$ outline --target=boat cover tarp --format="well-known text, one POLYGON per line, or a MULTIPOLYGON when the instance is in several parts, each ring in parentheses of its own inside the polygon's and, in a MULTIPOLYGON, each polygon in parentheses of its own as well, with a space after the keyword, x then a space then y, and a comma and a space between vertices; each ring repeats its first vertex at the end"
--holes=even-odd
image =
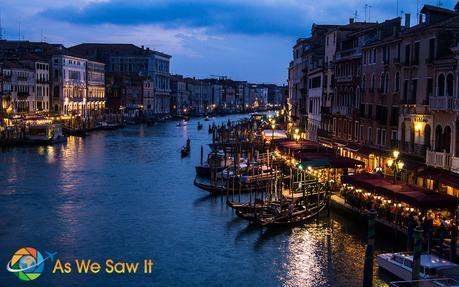
POLYGON ((267 129, 263 131, 263 135, 265 138, 277 140, 275 139, 284 139, 288 138, 285 132, 286 131, 280 130, 274 130, 274 131, 271 129, 267 129))

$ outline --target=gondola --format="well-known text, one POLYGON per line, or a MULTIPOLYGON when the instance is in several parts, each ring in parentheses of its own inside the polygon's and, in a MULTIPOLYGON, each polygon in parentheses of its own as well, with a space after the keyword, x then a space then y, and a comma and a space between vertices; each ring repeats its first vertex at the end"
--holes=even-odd
POLYGON ((189 156, 191 150, 190 146, 183 146, 181 149, 181 157, 183 158, 189 156))
POLYGON ((204 119, 205 121, 209 121, 209 116, 207 114, 204 119))

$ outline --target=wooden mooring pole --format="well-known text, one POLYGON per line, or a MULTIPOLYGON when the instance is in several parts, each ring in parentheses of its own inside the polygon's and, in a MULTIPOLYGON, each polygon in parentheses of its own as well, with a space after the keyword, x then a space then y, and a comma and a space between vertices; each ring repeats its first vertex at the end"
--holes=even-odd
POLYGON ((368 242, 365 254, 364 271, 363 283, 363 287, 373 287, 373 273, 374 251, 375 229, 375 218, 377 214, 376 209, 372 209, 368 211, 368 242))
POLYGON ((414 281, 412 285, 412 287, 417 287, 419 282, 418 281, 420 278, 421 257, 422 249, 422 235, 424 231, 423 230, 420 226, 417 226, 414 230, 414 246, 412 274, 412 281, 414 281))

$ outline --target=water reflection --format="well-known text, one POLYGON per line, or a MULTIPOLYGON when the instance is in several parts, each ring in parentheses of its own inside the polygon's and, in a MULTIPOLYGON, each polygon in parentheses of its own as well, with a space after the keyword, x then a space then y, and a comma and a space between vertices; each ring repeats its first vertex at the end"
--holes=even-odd
MULTIPOLYGON (((131 126, 117 131, 97 132, 85 138, 70 137, 67 143, 55 146, 12 149, 2 153, 0 159, 0 197, 0 244, 5 252, 0 253, 0 262, 8 262, 10 254, 24 245, 33 243, 39 248, 54 250, 68 259, 97 257, 101 258, 134 259, 149 257, 154 258, 157 268, 152 276, 139 276, 53 277, 47 274, 51 286, 77 286, 84 279, 87 286, 238 286, 360 286, 361 282, 366 232, 359 224, 332 213, 330 220, 325 216, 295 229, 267 230, 251 225, 237 217, 225 204, 225 197, 209 195, 193 186, 194 166, 200 159, 200 146, 207 150, 211 137, 205 129, 198 131, 196 126, 198 119, 191 119, 187 125, 177 127, 174 121, 151 126, 131 126), (192 141, 192 151, 190 157, 181 160, 179 150, 189 136, 192 141)), ((0 282, 13 286, 17 284, 17 278, 0 271, 0 282)), ((217 125, 229 119, 223 117, 215 119, 217 125)), ((376 251, 381 252, 388 244, 382 246, 376 251)), ((248 199, 243 195, 242 202, 248 199)))

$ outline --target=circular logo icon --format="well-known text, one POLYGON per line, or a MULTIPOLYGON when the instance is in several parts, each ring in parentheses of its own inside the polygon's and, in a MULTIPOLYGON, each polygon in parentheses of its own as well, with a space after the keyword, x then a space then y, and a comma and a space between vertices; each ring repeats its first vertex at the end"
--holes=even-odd
POLYGON ((27 247, 19 250, 15 253, 10 261, 7 266, 7 270, 13 273, 20 279, 26 281, 30 281, 38 278, 41 274, 44 268, 44 260, 42 255, 39 251, 33 248, 27 247))

